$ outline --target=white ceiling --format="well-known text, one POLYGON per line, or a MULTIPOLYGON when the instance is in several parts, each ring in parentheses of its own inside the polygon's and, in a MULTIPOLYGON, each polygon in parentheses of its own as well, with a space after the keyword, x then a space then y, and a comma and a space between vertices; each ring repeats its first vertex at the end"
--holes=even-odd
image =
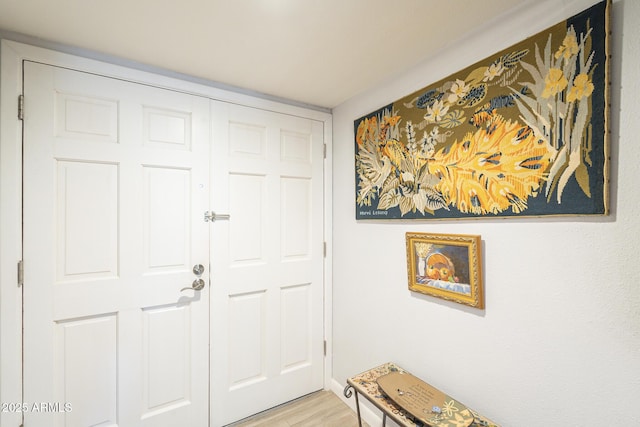
POLYGON ((431 55, 471 33, 498 21, 499 16, 533 0, 208 0, 0 0, 0 30, 136 62, 300 103, 330 109, 359 93, 425 60, 431 55))

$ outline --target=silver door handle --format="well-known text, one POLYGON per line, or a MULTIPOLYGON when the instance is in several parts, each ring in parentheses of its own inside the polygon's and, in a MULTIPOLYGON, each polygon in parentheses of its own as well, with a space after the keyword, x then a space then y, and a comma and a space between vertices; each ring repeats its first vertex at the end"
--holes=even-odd
POLYGON ((217 220, 230 220, 230 215, 228 214, 216 214, 216 213, 212 211, 208 211, 204 213, 204 221, 207 222, 213 222, 217 220))
POLYGON ((182 288, 180 292, 187 290, 201 291, 204 287, 205 286, 205 282, 203 279, 199 278, 195 280, 194 280, 191 287, 186 287, 182 288))

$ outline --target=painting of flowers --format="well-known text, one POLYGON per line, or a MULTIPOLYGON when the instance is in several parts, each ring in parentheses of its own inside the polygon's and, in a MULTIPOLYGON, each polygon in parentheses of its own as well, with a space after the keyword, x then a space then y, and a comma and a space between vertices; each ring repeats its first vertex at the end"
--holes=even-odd
POLYGON ((473 218, 559 215, 608 215, 608 49, 610 1, 607 0, 488 58, 365 116, 355 120, 356 219, 418 219, 473 218))
POLYGON ((470 235, 423 233, 406 233, 407 263, 409 286, 410 290, 472 306, 478 308, 483 308, 483 291, 481 269, 480 245, 481 241, 480 236, 470 235))

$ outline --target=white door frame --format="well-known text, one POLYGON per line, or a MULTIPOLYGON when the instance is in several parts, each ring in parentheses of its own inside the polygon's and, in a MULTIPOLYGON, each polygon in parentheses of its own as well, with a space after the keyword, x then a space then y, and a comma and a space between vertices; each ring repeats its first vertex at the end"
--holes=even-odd
MULTIPOLYGON (((283 103, 254 96, 165 76, 171 72, 145 67, 145 71, 114 64, 123 61, 110 57, 102 58, 105 62, 3 39, 0 43, 0 251, 0 402, 8 404, 22 404, 22 335, 22 290, 17 285, 17 265, 22 256, 21 213, 22 199, 22 122, 18 120, 18 98, 22 91, 22 61, 29 60, 162 87, 215 99, 316 120, 323 122, 326 151, 324 181, 324 238, 327 248, 324 270, 324 323, 326 346, 324 389, 330 389, 332 376, 332 305, 332 244, 331 233, 332 227, 331 178, 332 162, 332 117, 330 113, 283 103)), ((17 427, 22 423, 22 415, 16 407, 13 411, 0 411, 0 426, 17 427)), ((90 52, 82 52, 85 56, 94 55, 90 52)))

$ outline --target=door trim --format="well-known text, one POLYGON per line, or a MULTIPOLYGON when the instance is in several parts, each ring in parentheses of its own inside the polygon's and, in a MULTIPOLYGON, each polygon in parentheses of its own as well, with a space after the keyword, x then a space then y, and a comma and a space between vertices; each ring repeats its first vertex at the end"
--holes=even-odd
MULTIPOLYGON (((17 116, 18 98, 22 88, 21 73, 21 56, 14 46, 8 45, 3 41, 0 45, 0 207, 0 299, 0 401, 10 403, 22 403, 22 342, 21 331, 22 289, 17 286, 17 265, 22 256, 21 216, 22 190, 21 182, 22 172, 21 152, 22 140, 22 126, 17 116)), ((22 424, 22 414, 16 411, 0 412, 0 424, 13 427, 22 424)))
MULTIPOLYGON (((332 341, 332 289, 332 257, 332 206, 331 199, 332 177, 332 117, 330 113, 287 104, 246 94, 169 77, 151 72, 138 70, 118 65, 123 60, 113 57, 105 58, 106 62, 98 61, 87 57, 97 55, 88 51, 86 56, 78 56, 14 41, 3 39, 0 43, 0 180, 0 300, 0 401, 8 403, 22 403, 22 336, 22 290, 17 285, 17 263, 22 257, 21 209, 22 203, 22 124, 17 115, 18 96, 22 93, 22 61, 27 60, 54 65, 155 86, 276 112, 317 120, 323 123, 325 141, 327 154, 324 167, 324 237, 327 247, 324 269, 324 321, 327 356, 331 355, 332 341)), ((19 427, 22 421, 20 412, 0 412, 0 425, 19 427)), ((332 368, 331 357, 324 357, 324 387, 327 391, 331 388, 332 368)), ((26 115, 29 108, 26 104, 26 115)))

